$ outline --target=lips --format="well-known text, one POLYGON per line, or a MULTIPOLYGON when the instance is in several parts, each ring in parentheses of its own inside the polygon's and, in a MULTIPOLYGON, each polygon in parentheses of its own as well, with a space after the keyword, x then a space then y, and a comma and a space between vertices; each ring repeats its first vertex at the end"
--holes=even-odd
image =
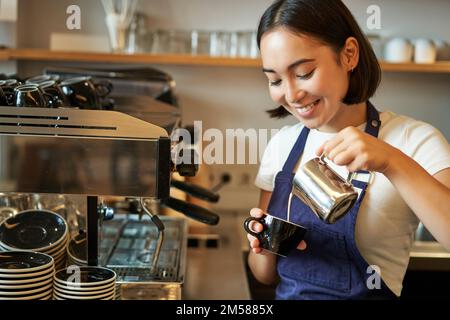
POLYGON ((309 114, 312 109, 320 102, 320 99, 318 99, 314 101, 301 107, 295 107, 295 108, 298 112, 301 115, 305 115, 309 114))

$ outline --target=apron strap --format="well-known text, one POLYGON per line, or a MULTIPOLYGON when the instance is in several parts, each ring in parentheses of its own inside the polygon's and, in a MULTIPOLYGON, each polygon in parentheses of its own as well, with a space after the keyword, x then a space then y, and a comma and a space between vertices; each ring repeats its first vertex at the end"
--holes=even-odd
POLYGON ((306 141, 310 131, 310 129, 306 127, 303 127, 302 131, 290 152, 290 153, 284 165, 282 170, 288 172, 293 172, 294 168, 302 154, 304 150, 305 144, 306 146, 306 141))
MULTIPOLYGON (((376 138, 378 137, 380 126, 381 128, 381 121, 379 115, 379 113, 370 101, 367 101, 366 106, 367 104, 367 121, 365 129, 365 132, 371 135, 376 138)), ((353 186, 363 190, 367 190, 366 189, 369 183, 361 181, 356 180, 352 180, 352 184, 353 186)), ((355 173, 360 174, 366 174, 370 175, 370 171, 359 170, 355 173)))
POLYGON ((380 126, 381 128, 381 123, 379 115, 379 113, 370 101, 367 101, 367 121, 365 129, 365 132, 375 137, 378 137, 380 126))

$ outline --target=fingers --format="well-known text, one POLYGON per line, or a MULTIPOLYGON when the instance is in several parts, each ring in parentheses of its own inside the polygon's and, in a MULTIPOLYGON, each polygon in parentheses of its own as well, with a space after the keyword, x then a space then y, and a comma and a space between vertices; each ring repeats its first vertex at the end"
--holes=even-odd
POLYGON ((316 151, 316 156, 319 157, 323 154, 325 143, 321 145, 316 151))
POLYGON ((259 248, 253 248, 252 251, 256 254, 262 254, 263 253, 263 249, 258 247, 259 248))
POLYGON ((259 208, 254 208, 250 210, 250 214, 252 217, 259 218, 260 218, 265 215, 264 211, 259 208))
POLYGON ((329 159, 329 155, 331 151, 344 142, 344 137, 341 137, 339 134, 333 138, 332 139, 327 141, 322 145, 321 150, 322 148, 322 153, 325 154, 329 159))
POLYGON ((247 237, 249 241, 250 245, 251 248, 253 252, 257 254, 262 253, 263 249, 261 247, 260 249, 260 244, 258 239, 253 236, 249 234, 247 234, 247 237))
POLYGON ((298 246, 297 249, 300 250, 304 250, 308 247, 307 246, 306 242, 302 240, 298 246))
POLYGON ((345 150, 345 151, 340 153, 335 156, 333 161, 336 165, 343 166, 351 166, 352 162, 354 162, 356 158, 356 155, 350 150, 345 150))
MULTIPOLYGON (((253 231, 257 233, 261 232, 263 229, 263 228, 262 224, 256 221, 253 221, 249 223, 249 228, 253 231)), ((250 215, 255 218, 261 218, 263 215, 264 217, 264 212, 260 209, 258 208, 254 208, 250 210, 250 215)))
POLYGON ((259 240, 255 237, 249 234, 247 234, 247 238, 249 242, 251 247, 253 248, 254 247, 259 247, 259 240))
POLYGON ((351 146, 354 145, 354 142, 361 139, 362 134, 360 130, 354 127, 347 127, 339 132, 335 137, 325 142, 315 153, 325 154, 327 158, 331 160, 336 163, 335 160, 336 156, 337 156, 351 146))
POLYGON ((327 150, 325 152, 326 157, 333 162, 336 163, 337 158, 343 153, 344 153, 348 150, 348 146, 343 140, 342 142, 336 145, 332 148, 327 148, 327 150))

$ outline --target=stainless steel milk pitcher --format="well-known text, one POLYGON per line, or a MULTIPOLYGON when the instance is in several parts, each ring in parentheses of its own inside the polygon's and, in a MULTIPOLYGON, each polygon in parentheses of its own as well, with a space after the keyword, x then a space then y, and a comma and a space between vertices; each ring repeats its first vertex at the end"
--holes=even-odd
POLYGON ((313 212, 322 220, 327 223, 332 224, 349 212, 355 203, 358 197, 358 193, 351 184, 352 174, 350 174, 347 180, 344 179, 330 168, 325 161, 324 156, 319 158, 315 158, 307 162, 299 169, 294 178, 293 183, 292 193, 299 198, 312 209, 313 212))

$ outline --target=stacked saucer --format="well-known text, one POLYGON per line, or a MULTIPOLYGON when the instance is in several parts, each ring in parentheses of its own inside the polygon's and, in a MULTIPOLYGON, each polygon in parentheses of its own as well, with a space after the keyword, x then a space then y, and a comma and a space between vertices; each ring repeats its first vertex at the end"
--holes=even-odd
POLYGON ((86 242, 87 240, 85 232, 81 232, 69 241, 67 248, 67 265, 87 266, 87 251, 86 242))
POLYGON ((4 252, 0 253, 0 300, 47 300, 51 299, 53 291, 54 261, 52 257, 46 254, 27 251, 12 251, 10 252, 4 252))
POLYGON ((47 254, 53 257, 56 270, 64 268, 66 261, 66 249, 69 237, 68 226, 66 221, 59 214, 46 210, 26 210, 20 212, 14 216, 3 221, 0 225, 0 251, 17 251, 21 250, 38 252, 47 254))
POLYGON ((121 300, 122 296, 121 298, 121 287, 120 283, 116 283, 115 293, 115 297, 114 300, 121 300))
POLYGON ((54 299, 59 300, 115 300, 116 274, 113 270, 101 267, 92 267, 88 266, 74 267, 72 266, 69 268, 57 271, 54 276, 54 299))

